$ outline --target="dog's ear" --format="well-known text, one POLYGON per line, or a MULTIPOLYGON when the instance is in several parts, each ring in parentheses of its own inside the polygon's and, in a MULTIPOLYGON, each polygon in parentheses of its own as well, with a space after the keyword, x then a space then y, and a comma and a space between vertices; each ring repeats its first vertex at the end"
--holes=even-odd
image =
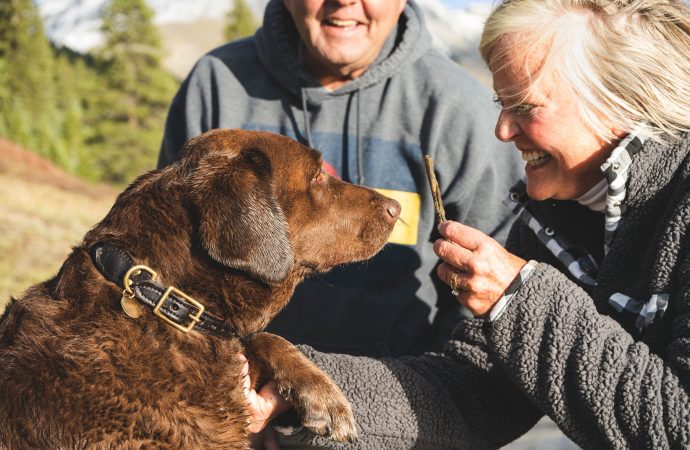
POLYGON ((279 282, 284 280, 292 270, 293 256, 285 216, 274 194, 270 159, 259 149, 244 149, 234 155, 214 153, 203 158, 193 176, 193 191, 199 214, 199 230, 201 242, 208 254, 216 261, 226 266, 247 272, 264 282, 279 282))

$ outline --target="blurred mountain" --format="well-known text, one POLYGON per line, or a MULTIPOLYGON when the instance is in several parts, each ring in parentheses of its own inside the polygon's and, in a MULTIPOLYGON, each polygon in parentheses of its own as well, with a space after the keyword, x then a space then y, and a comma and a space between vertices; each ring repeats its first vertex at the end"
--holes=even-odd
MULTIPOLYGON (((223 43, 223 30, 226 13, 232 5, 232 0, 147 0, 148 5, 155 11, 155 22, 161 32, 166 53, 165 64, 177 77, 182 78, 188 73, 196 59, 204 53, 223 43)), ((417 0, 423 10, 435 44, 455 60, 485 81, 487 74, 477 50, 479 37, 483 23, 490 10, 490 4, 486 3, 469 6, 465 9, 452 9, 437 0, 417 0)), ((40 10, 48 36, 59 47, 64 46, 84 54, 102 44, 100 13, 107 0, 35 0, 40 10)), ((267 0, 247 0, 257 19, 261 19, 267 0)))

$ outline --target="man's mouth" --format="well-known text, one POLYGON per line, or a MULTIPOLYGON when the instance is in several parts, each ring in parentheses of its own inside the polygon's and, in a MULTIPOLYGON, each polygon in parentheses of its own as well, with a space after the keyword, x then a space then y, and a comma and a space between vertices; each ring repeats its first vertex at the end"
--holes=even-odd
POLYGON ((342 28, 354 27, 354 26, 358 25, 358 21, 351 19, 328 19, 324 20, 325 24, 342 28))
POLYGON ((539 150, 535 151, 521 151, 522 158, 526 163, 528 165, 533 166, 540 165, 552 157, 546 152, 539 150))

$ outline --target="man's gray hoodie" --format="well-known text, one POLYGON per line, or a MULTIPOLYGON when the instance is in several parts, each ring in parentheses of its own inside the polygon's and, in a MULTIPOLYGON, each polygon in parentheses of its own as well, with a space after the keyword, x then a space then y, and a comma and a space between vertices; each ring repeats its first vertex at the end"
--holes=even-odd
POLYGON ((493 108, 488 90, 440 52, 433 49, 418 6, 410 0, 377 59, 362 76, 331 92, 322 87, 300 62, 298 55, 298 34, 282 0, 273 0, 267 5, 262 28, 253 37, 221 46, 200 59, 172 102, 159 161, 161 167, 175 159, 185 140, 209 129, 223 127, 272 131, 291 137, 322 151, 326 170, 342 179, 376 188, 400 201, 404 211, 389 243, 372 261, 337 268, 327 275, 302 282, 288 307, 274 320, 269 329, 295 342, 309 344, 322 350, 376 356, 408 354, 430 348, 435 331, 432 325, 440 300, 443 309, 455 304, 446 286, 437 280, 434 268, 438 261, 429 243, 436 235, 434 206, 422 159, 426 153, 434 157, 448 217, 477 228, 503 241, 513 218, 499 200, 522 169, 518 154, 511 145, 502 144, 492 135, 498 109, 493 108))

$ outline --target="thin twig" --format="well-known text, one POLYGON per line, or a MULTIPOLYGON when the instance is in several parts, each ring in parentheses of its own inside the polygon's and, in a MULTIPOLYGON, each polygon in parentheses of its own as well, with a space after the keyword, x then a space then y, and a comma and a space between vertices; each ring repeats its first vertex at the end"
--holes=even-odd
POLYGON ((445 222, 446 220, 445 210, 442 201, 440 188, 435 175, 433 168, 433 159, 430 155, 425 155, 424 159, 429 183, 434 201, 434 205, 439 219, 439 223, 445 222))

